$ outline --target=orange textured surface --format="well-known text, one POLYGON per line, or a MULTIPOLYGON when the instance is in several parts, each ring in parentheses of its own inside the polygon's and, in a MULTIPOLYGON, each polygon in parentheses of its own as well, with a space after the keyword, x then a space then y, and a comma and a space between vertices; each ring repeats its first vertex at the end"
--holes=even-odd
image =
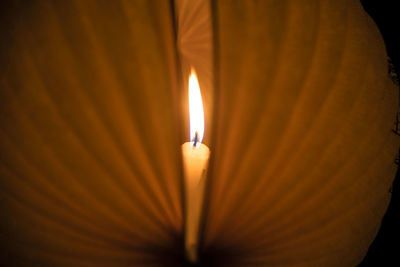
MULTIPOLYGON (((198 65, 200 85, 204 85, 206 124, 205 142, 211 150, 203 225, 201 257, 241 266, 355 266, 361 261, 378 230, 390 198, 389 189, 397 167, 393 162, 400 141, 391 131, 397 108, 398 90, 387 75, 387 62, 384 44, 376 27, 357 1, 312 1, 218 1, 199 11, 176 12, 171 1, 81 1, 75 0, 2 4, 0 62, 0 220, 1 264, 32 266, 82 266, 177 265, 183 262, 183 178, 180 146, 187 138, 186 93, 184 83, 188 65, 198 65)), ((189 10, 188 1, 181 1, 176 7, 189 10)))

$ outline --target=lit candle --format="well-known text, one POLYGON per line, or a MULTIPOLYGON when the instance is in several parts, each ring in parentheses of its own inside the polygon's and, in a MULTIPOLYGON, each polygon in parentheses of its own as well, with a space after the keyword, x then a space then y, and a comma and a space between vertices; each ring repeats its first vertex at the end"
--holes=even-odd
POLYGON ((192 70, 189 80, 189 105, 190 127, 190 138, 191 142, 187 142, 182 145, 183 162, 185 182, 186 215, 185 230, 185 248, 187 257, 192 263, 197 261, 198 238, 201 214, 204 192, 206 173, 210 151, 208 147, 201 143, 204 133, 204 116, 203 105, 199 86, 197 78, 192 70))

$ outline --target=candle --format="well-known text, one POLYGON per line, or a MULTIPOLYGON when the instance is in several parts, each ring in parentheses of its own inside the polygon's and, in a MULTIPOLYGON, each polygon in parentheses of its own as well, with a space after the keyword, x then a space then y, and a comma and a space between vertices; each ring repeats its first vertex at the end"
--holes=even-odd
POLYGON ((208 147, 201 143, 204 133, 204 114, 202 100, 199 86, 197 78, 193 70, 189 79, 189 105, 190 127, 190 142, 183 143, 182 149, 184 173, 185 195, 186 204, 185 221, 185 248, 187 258, 193 263, 197 261, 198 237, 203 200, 205 183, 206 173, 210 151, 208 147))

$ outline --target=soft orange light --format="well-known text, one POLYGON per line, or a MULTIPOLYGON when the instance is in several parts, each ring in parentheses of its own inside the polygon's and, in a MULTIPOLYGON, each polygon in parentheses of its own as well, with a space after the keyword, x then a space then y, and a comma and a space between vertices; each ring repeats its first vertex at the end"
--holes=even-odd
POLYGON ((204 113, 202 99, 198 81, 196 74, 192 70, 189 80, 189 104, 190 126, 190 141, 194 141, 196 131, 198 134, 198 144, 199 146, 203 138, 204 132, 204 113))

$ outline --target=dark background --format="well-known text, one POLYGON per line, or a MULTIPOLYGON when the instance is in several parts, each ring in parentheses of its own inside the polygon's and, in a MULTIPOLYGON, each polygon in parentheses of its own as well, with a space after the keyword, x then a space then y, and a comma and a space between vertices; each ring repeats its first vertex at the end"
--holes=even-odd
MULTIPOLYGON (((392 188, 392 198, 386 214, 383 219, 381 227, 375 240, 370 247, 365 259, 358 267, 375 266, 383 267, 388 266, 400 266, 400 233, 399 229, 400 225, 400 203, 400 171, 398 170, 392 188)), ((400 44, 399 40, 400 38, 400 9, 395 7, 395 3, 400 4, 399 0, 360 0, 364 8, 374 20, 380 30, 385 42, 388 55, 392 64, 388 71, 397 74, 397 78, 395 81, 398 85, 398 80, 400 68, 399 56, 400 44)))

